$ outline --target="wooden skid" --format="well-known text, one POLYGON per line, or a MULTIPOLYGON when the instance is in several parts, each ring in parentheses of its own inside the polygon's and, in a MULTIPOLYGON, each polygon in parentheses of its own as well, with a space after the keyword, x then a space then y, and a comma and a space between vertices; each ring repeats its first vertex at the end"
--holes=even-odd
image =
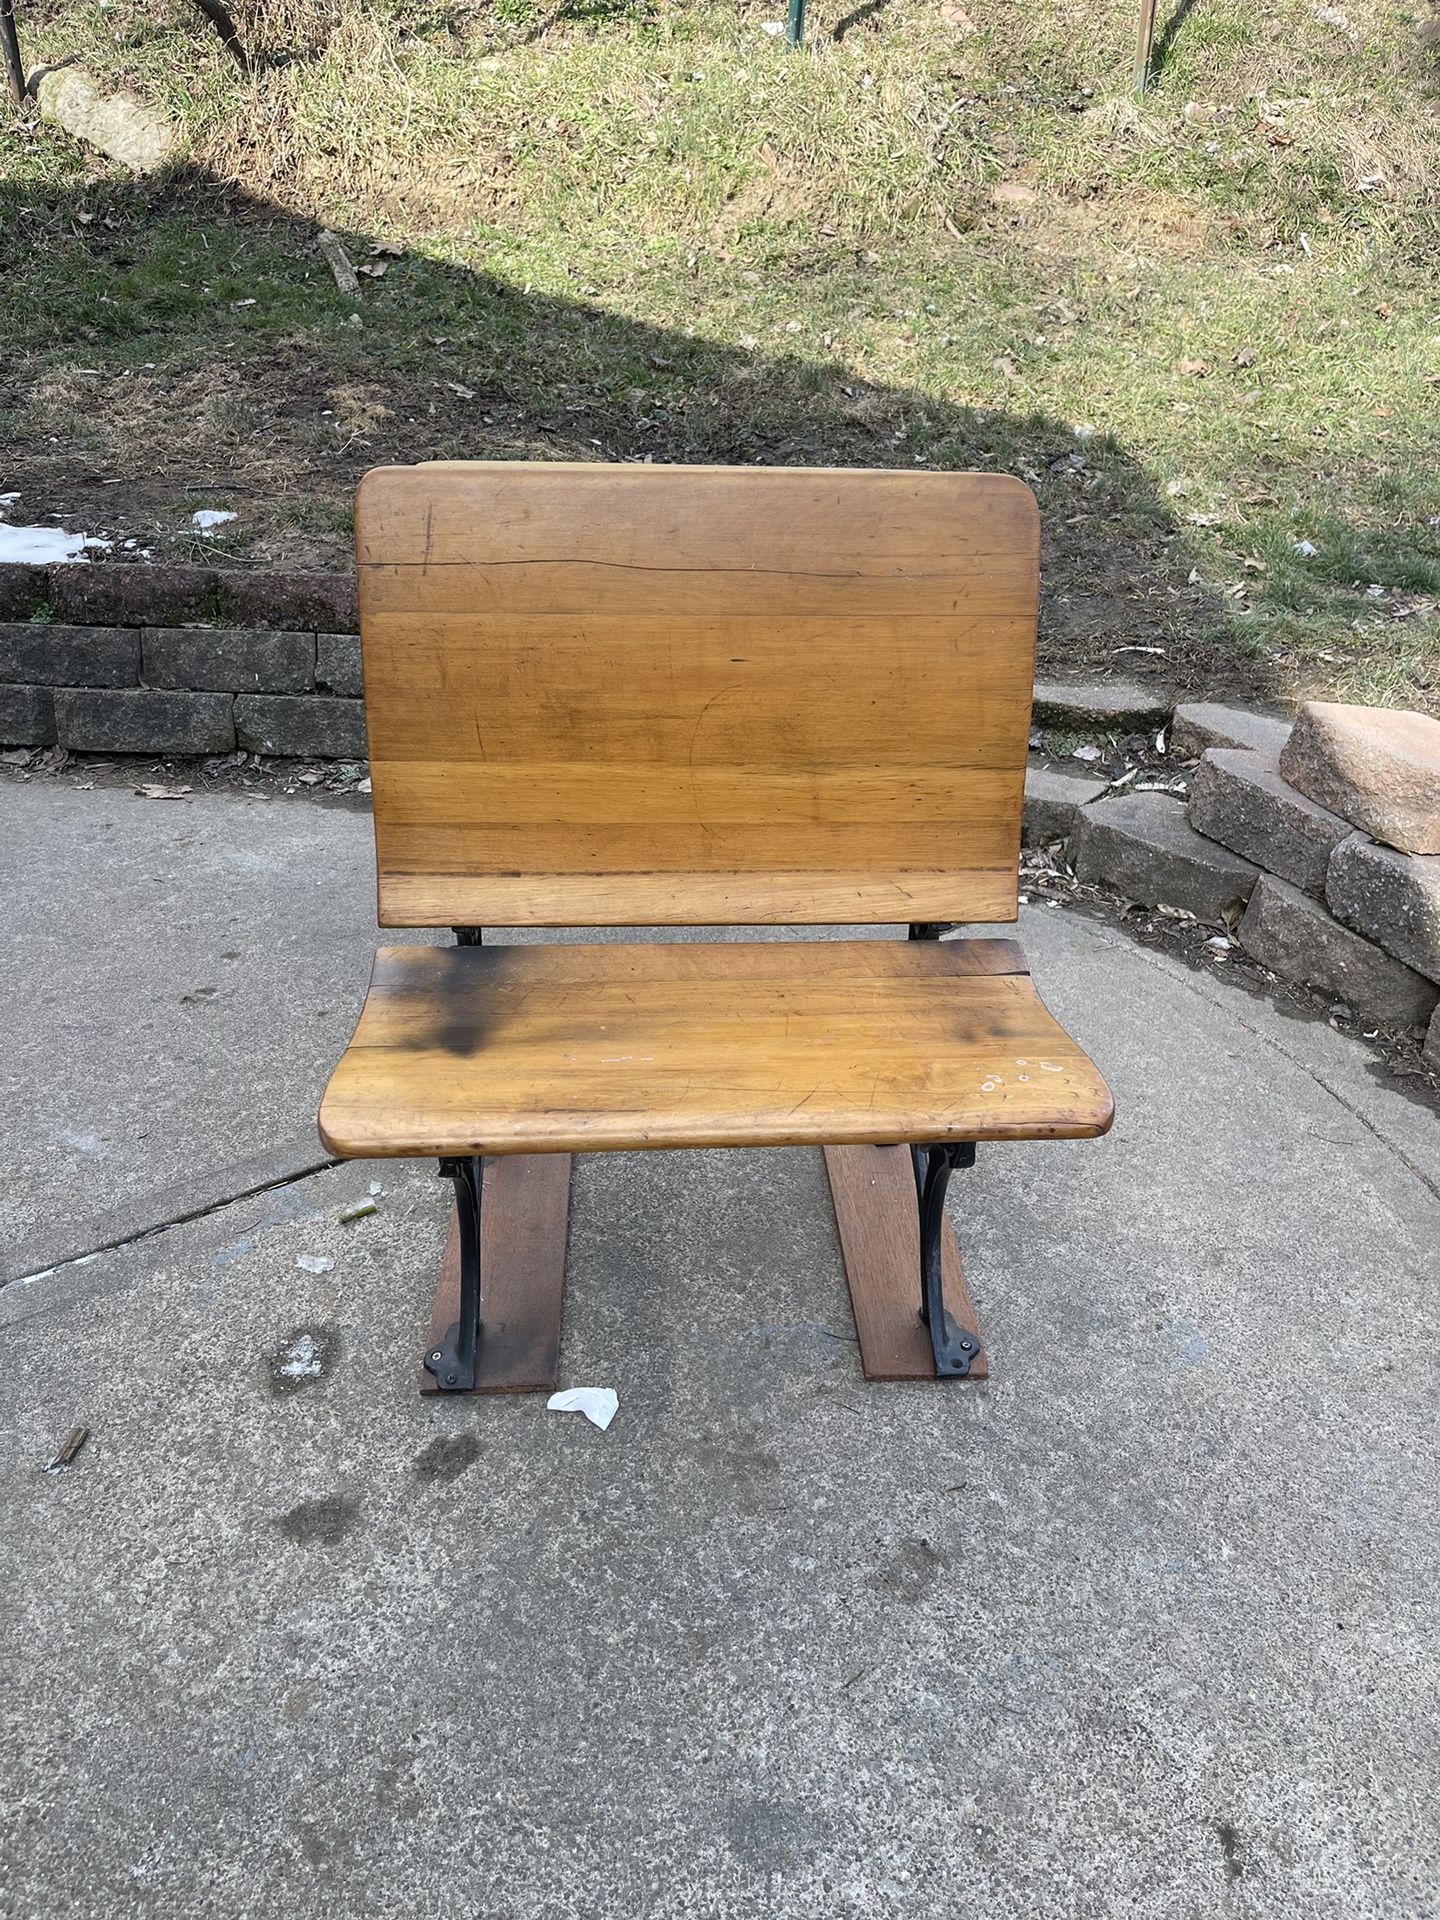
MULTIPOLYGON (((920 1317, 919 1232, 916 1192, 908 1146, 828 1145, 824 1151, 865 1377, 873 1381, 936 1378, 929 1334, 920 1317)), ((959 1326, 981 1338, 953 1231, 947 1218, 942 1233, 943 1284, 947 1309, 959 1326)), ((988 1377, 988 1362, 983 1347, 967 1378, 980 1381, 988 1377)))
MULTIPOLYGON (((494 1394, 554 1390, 557 1380, 567 1236, 571 1155, 555 1154, 501 1156, 485 1163, 481 1216, 481 1326, 475 1394, 494 1394)), ((439 1282, 432 1309, 427 1348, 438 1342, 457 1315, 459 1280, 459 1228, 453 1205, 439 1282)), ((421 1367, 421 1395, 440 1393, 434 1377, 421 1367)))

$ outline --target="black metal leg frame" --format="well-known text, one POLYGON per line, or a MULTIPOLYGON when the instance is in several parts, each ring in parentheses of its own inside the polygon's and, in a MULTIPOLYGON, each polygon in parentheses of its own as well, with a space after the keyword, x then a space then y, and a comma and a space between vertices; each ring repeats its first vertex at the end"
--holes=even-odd
MULTIPOLYGON (((975 1336, 958 1327, 944 1307, 942 1276, 942 1239, 945 1197, 952 1169, 973 1167, 977 1156, 974 1142, 910 1146, 919 1217, 921 1315, 930 1335, 937 1377, 964 1378, 981 1350, 975 1336)), ((937 940, 949 923, 911 923, 907 935, 912 940, 937 940)))
POLYGON ((454 1181, 459 1233, 459 1294, 457 1319, 449 1326, 440 1345, 426 1352, 424 1364, 443 1391, 473 1391, 480 1329, 480 1240, 483 1161, 477 1157, 440 1160, 440 1175, 454 1181))
MULTIPOLYGON (((911 1145, 919 1221, 920 1314, 929 1332, 937 1377, 964 1378, 980 1351, 977 1338, 957 1325, 944 1306, 942 1278, 942 1238, 945 1196, 953 1168, 973 1166, 977 1157, 974 1142, 911 1145)), ((427 1352, 424 1364, 443 1391, 472 1391, 475 1385, 481 1302, 480 1238, 483 1161, 479 1157, 441 1159, 439 1173, 454 1182, 459 1232, 459 1298, 457 1319, 451 1323, 440 1345, 427 1352)), ((911 939, 934 939, 942 932, 940 923, 915 923, 908 932, 911 939)), ((456 928, 457 941, 464 946, 481 944, 480 928, 456 928)))

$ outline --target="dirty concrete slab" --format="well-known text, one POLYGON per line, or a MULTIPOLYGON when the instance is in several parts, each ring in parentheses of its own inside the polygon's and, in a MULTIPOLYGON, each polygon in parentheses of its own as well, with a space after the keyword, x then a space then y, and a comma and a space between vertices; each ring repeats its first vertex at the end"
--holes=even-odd
POLYGON ((73 1915, 660 1916, 1387 1916, 1423 1915, 1439 1878, 1437 1368, 1435 1117, 1373 1081, 1360 1049, 1067 912, 1033 911, 1021 923, 1044 992, 1113 1080, 1120 1118, 1106 1141, 988 1149, 951 1200, 994 1369, 990 1385, 866 1385, 860 1377, 818 1152, 584 1156, 576 1165, 562 1381, 615 1386, 621 1411, 607 1435, 536 1400, 422 1403, 414 1386, 445 1201, 427 1169, 369 1163, 323 1172, 0 1295, 0 1558, 8 1572, 0 1629, 0 1775, 9 1804, 0 1912, 73 1915), (66 1473, 38 1470, 77 1420, 94 1435, 66 1473), (377 1215, 342 1227, 338 1210, 380 1178, 377 1215))
POLYGON ((223 1190, 231 1165, 241 1162, 240 1183, 320 1158, 312 1117, 330 1064, 348 1037, 363 993, 374 936, 373 856, 369 815, 298 801, 211 793, 153 802, 121 789, 0 782, 0 1092, 9 1174, 0 1191, 0 1246, 16 1244, 56 1221, 105 1213, 144 1220, 151 1195, 178 1214, 187 1195, 223 1190))

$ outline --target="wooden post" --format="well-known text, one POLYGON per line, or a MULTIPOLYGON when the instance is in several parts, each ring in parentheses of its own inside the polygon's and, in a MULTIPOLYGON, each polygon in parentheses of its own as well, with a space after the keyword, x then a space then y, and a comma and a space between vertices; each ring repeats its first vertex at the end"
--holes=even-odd
POLYGON ((1143 96, 1147 89, 1150 74, 1155 24, 1156 0, 1140 0, 1140 10, 1133 79, 1133 91, 1138 96, 1143 96))

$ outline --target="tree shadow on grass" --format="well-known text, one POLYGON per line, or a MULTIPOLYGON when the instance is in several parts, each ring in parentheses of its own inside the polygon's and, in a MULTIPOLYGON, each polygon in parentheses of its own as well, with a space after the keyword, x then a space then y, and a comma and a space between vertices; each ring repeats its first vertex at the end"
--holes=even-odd
POLYGON ((9 371, 0 376, 0 427, 11 445, 3 478, 28 520, 60 512, 68 525, 136 541, 156 559, 201 558, 212 564, 346 565, 353 489, 367 467, 435 458, 510 458, 967 469, 1018 474, 1036 489, 1043 524, 1041 664, 1047 671, 1139 673, 1177 687, 1273 692, 1262 663, 1238 649, 1220 600, 1197 579, 1183 534, 1139 462, 1112 440, 1050 417, 946 402, 926 392, 865 382, 837 357, 765 352, 635 320, 587 300, 531 291, 488 272, 378 250, 363 233, 340 236, 353 262, 374 269, 357 298, 342 295, 316 249, 314 223, 192 171, 160 184, 0 190, 0 340, 8 335, 9 371), (189 524, 199 506, 230 507, 238 519, 204 543, 189 524))

